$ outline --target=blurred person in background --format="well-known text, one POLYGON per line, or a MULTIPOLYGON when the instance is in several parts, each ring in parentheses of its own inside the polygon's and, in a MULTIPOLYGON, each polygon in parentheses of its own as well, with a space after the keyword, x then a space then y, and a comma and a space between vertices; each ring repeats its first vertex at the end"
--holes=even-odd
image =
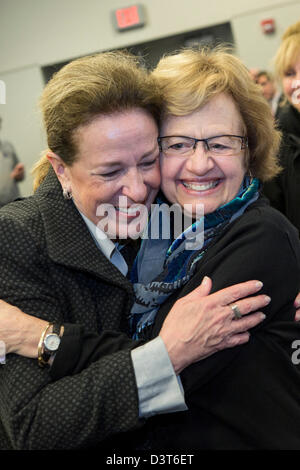
POLYGON ((280 90, 278 90, 274 77, 268 71, 262 70, 257 74, 256 79, 256 83, 260 85, 262 90, 263 95, 268 102, 271 108, 273 114, 275 117, 278 106, 280 100, 281 94, 280 90))
MULTIPOLYGON (((18 185, 19 182, 23 180, 25 175, 24 166, 22 163, 20 163, 17 155, 13 146, 10 142, 4 140, 0 140, 0 207, 1 207, 10 202, 11 202, 20 196, 18 185)), ((2 126, 2 119, 0 116, 0 131, 2 126)))
POLYGON ((255 83, 256 81, 256 79, 259 72, 259 69, 257 68, 250 68, 249 71, 250 76, 255 83))
POLYGON ((278 127, 282 132, 282 143, 279 155, 279 161, 284 170, 272 181, 267 183, 264 188, 264 192, 269 199, 272 205, 279 210, 300 230, 300 118, 300 20, 287 29, 283 35, 281 44, 275 57, 275 65, 276 75, 279 77, 284 95, 283 103, 279 106, 276 115, 276 119, 278 127))

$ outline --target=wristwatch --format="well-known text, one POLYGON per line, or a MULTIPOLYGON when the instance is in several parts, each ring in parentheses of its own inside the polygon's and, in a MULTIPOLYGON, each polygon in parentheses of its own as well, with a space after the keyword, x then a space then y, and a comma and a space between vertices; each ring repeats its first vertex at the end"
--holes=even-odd
POLYGON ((51 365, 49 364, 50 358, 54 356, 58 349, 61 341, 61 337, 62 329, 61 325, 57 323, 49 323, 43 332, 41 336, 40 341, 38 348, 38 362, 41 367, 45 367, 51 365), (48 333, 48 332, 52 326, 52 332, 48 333))

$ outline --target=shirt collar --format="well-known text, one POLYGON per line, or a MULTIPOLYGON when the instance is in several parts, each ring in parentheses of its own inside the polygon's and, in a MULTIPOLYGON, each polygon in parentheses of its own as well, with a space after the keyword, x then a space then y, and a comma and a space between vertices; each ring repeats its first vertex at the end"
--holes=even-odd
POLYGON ((106 257, 109 261, 110 260, 116 247, 116 246, 107 236, 104 232, 100 229, 89 219, 80 211, 79 211, 89 230, 98 247, 106 257))
POLYGON ((125 276, 127 275, 128 271, 128 266, 126 262, 120 252, 122 246, 119 247, 119 243, 113 243, 101 229, 100 229, 89 219, 81 212, 79 212, 87 226, 88 229, 97 246, 108 260, 125 276))

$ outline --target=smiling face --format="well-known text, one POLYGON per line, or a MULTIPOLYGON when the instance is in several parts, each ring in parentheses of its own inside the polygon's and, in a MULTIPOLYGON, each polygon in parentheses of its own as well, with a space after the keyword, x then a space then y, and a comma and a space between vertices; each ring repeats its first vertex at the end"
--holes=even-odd
MULTIPOLYGON (((204 204, 204 214, 210 213, 232 200, 237 194, 245 174, 245 150, 241 150, 233 156, 212 155, 210 151, 206 150, 203 142, 199 142, 194 152, 187 157, 183 156, 167 156, 162 153, 161 160, 162 190, 170 203, 179 203, 182 207, 186 204, 192 204, 193 214, 197 214, 196 204, 204 204)), ((232 98, 224 94, 220 94, 213 98, 206 104, 198 110, 186 116, 169 116, 164 120, 160 136, 186 136, 201 139, 226 134, 241 136, 245 135, 243 122, 239 112, 232 98)))
POLYGON ((115 208, 117 217, 116 233, 106 232, 110 238, 119 237, 124 238, 129 225, 139 214, 133 210, 135 204, 143 204, 149 209, 159 189, 160 179, 159 162, 158 158, 159 152, 157 142, 158 131, 157 126, 152 116, 142 109, 134 109, 126 111, 107 115, 100 115, 91 122, 76 131, 77 151, 78 158, 72 166, 67 167, 60 158, 55 155, 50 159, 63 188, 70 190, 76 207, 96 225, 105 215, 100 215, 99 207, 107 203, 115 208), (125 202, 120 204, 120 195, 125 202))
POLYGON ((284 93, 288 100, 294 107, 300 111, 300 51, 294 63, 292 64, 285 70, 282 81, 282 85, 284 93))

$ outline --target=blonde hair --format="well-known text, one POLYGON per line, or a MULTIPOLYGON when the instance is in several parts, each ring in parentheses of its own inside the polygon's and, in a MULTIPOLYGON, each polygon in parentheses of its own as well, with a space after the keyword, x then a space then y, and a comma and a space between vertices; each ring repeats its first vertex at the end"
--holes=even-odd
MULTIPOLYGON (((154 78, 149 76, 148 72, 141 67, 137 58, 129 53, 116 51, 103 53, 85 57, 72 61, 55 74, 45 87, 40 100, 40 106, 42 111, 44 124, 46 130, 49 149, 60 157, 70 167, 78 157, 77 152, 76 130, 81 126, 88 124, 98 115, 119 112, 134 108, 141 108, 149 112, 159 125, 162 99, 161 91, 154 78)), ((34 189, 38 187, 48 173, 50 166, 46 156, 47 150, 34 167, 33 172, 35 176, 34 189)))
POLYGON ((276 73, 279 79, 283 78, 285 73, 288 69, 294 62, 300 54, 300 20, 294 24, 288 27, 284 33, 282 37, 282 41, 280 46, 274 58, 274 62, 276 73))
POLYGON ((159 81, 164 97, 164 104, 163 115, 183 116, 191 113, 201 107, 218 94, 225 93, 232 97, 242 117, 249 144, 249 151, 246 157, 247 169, 254 177, 258 177, 261 181, 267 181, 279 173, 281 169, 276 158, 280 143, 280 132, 275 129, 273 117, 269 106, 261 93, 260 89, 252 80, 247 69, 240 60, 229 52, 228 48, 220 46, 212 50, 206 48, 200 49, 184 49, 178 53, 165 56, 161 59, 152 74, 159 81))

